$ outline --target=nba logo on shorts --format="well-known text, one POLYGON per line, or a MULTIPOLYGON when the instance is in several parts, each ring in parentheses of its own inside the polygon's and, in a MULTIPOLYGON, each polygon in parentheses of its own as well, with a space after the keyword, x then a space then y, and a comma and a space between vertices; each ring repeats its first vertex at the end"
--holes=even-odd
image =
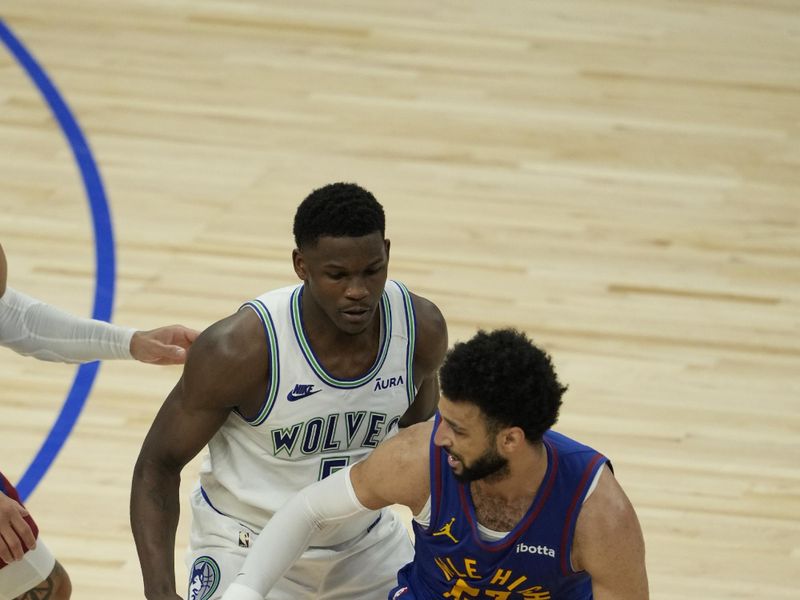
POLYGON ((211 597, 218 587, 220 578, 220 571, 216 562, 211 557, 203 556, 195 560, 192 566, 189 584, 188 600, 206 600, 211 597))
POLYGON ((404 594, 408 589, 409 588, 405 586, 400 588, 396 591, 392 597, 392 600, 395 600, 404 594))
POLYGON ((240 530, 238 534, 238 543, 239 547, 246 548, 250 548, 250 533, 246 531, 242 531, 240 530))

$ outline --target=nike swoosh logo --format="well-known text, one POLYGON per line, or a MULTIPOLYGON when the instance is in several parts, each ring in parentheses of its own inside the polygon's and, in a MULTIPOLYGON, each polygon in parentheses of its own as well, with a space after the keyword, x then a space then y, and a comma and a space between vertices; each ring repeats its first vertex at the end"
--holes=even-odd
POLYGON ((287 399, 288 401, 293 402, 307 397, 322 391, 323 390, 316 390, 310 391, 306 393, 301 393, 297 394, 293 391, 288 392, 287 399))

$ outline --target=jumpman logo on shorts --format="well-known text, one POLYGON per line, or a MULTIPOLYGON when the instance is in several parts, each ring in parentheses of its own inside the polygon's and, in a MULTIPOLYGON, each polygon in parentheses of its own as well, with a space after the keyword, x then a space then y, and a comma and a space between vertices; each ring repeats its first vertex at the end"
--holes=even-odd
POLYGON ((443 535, 449 537, 456 545, 459 541, 455 538, 451 532, 451 528, 455 521, 455 517, 454 517, 438 531, 432 534, 434 536, 441 536, 443 535))

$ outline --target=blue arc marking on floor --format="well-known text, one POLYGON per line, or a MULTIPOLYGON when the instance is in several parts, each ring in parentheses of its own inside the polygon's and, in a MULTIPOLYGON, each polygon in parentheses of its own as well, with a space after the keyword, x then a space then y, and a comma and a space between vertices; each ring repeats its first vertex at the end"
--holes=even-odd
MULTIPOLYGON (((96 259, 96 282, 92 318, 109 321, 112 314, 115 286, 115 258, 113 233, 109 209, 101 178, 88 144, 76 120, 55 86, 37 62, 0 18, 0 38, 39 90, 62 130, 70 146, 80 171, 90 207, 93 223, 96 259)), ((16 486, 21 497, 24 501, 36 487, 49 469, 71 432, 83 408, 99 370, 99 362, 93 362, 79 366, 71 388, 56 420, 41 447, 16 486)))

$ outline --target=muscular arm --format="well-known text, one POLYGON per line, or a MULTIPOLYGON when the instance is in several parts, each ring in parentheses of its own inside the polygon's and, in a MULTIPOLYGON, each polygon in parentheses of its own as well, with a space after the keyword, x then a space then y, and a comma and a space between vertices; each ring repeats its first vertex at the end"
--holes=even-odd
POLYGON ((134 470, 131 497, 131 524, 141 565, 146 598, 176 598, 173 557, 179 512, 179 486, 181 470, 206 444, 227 418, 231 409, 239 405, 244 411, 264 396, 268 366, 264 335, 255 314, 249 310, 244 310, 213 325, 198 338, 191 350, 182 377, 164 402, 145 439, 134 470))
POLYGON ((438 370, 445 356, 448 345, 448 336, 446 323, 437 306, 425 298, 411 294, 414 306, 417 326, 415 352, 413 366, 414 377, 417 393, 414 401, 401 418, 399 425, 404 427, 427 420, 436 412, 439 397, 438 370))
POLYGON ((394 504, 403 504, 418 512, 424 505, 429 495, 428 446, 432 428, 432 423, 422 423, 404 430, 381 444, 363 461, 350 468, 344 469, 302 490, 276 513, 259 535, 234 582, 225 592, 223 600, 262 600, 283 574, 305 550, 314 532, 368 510, 375 510, 394 504), (387 472, 395 473, 392 477, 386 477, 387 472))
POLYGON ((582 508, 576 526, 572 558, 574 569, 587 571, 591 575, 594 600, 647 600, 649 595, 645 561, 645 548, 641 528, 633 507, 611 471, 605 467, 597 487, 582 508))

